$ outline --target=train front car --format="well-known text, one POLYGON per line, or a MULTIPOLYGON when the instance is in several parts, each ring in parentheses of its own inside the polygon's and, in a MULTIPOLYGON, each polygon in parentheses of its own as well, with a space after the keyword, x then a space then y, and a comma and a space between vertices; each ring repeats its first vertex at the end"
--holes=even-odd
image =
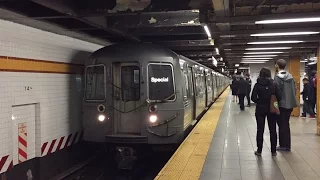
MULTIPOLYGON (((84 126, 84 140, 92 142, 105 142, 126 145, 143 144, 175 144, 181 142, 184 136, 183 115, 183 99, 181 93, 181 75, 178 56, 170 50, 151 45, 135 44, 128 44, 126 45, 113 45, 105 47, 93 53, 86 63, 85 78, 84 126)), ((122 151, 125 149, 118 149, 122 151)))

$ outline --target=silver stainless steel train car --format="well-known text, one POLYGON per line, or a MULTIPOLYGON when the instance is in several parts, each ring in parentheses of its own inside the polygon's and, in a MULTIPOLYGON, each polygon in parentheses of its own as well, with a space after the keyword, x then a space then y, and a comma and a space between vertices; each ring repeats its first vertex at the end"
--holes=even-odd
POLYGON ((194 125, 197 120, 205 110, 223 91, 229 84, 229 78, 202 65, 182 56, 176 54, 168 49, 149 44, 118 44, 105 47, 93 53, 86 63, 85 74, 84 130, 84 140, 94 142, 128 143, 135 144, 139 143, 148 144, 174 144, 179 143, 183 140, 186 130, 194 125))

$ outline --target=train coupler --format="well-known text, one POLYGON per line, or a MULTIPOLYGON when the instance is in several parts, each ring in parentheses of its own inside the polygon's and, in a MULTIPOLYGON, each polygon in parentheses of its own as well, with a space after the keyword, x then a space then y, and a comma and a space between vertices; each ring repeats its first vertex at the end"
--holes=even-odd
POLYGON ((117 151, 116 157, 116 161, 119 169, 128 170, 132 170, 135 162, 137 159, 136 153, 134 149, 130 147, 116 147, 116 153, 117 151))

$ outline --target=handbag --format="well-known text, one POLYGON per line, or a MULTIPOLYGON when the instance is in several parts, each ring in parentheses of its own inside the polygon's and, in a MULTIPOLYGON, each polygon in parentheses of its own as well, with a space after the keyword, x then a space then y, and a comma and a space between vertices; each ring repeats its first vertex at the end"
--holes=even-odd
POLYGON ((278 106, 278 102, 277 98, 275 94, 276 94, 276 87, 274 86, 276 86, 273 82, 272 95, 271 93, 270 104, 270 113, 279 115, 280 113, 279 107, 278 106))

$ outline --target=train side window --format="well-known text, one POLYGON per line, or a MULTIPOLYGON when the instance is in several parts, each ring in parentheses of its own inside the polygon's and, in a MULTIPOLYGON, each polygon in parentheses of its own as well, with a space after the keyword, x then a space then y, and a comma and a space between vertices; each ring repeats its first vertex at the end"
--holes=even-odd
POLYGON ((105 66, 101 64, 102 65, 95 65, 87 66, 85 70, 85 99, 88 101, 104 101, 106 98, 106 86, 105 82, 106 80, 105 76, 106 74, 106 70, 105 66))
POLYGON ((122 66, 121 69, 121 94, 122 100, 127 101, 138 101, 140 98, 140 68, 137 66, 122 66))
POLYGON ((190 97, 194 96, 193 85, 192 75, 192 71, 191 68, 188 68, 187 76, 188 86, 189 92, 188 97, 192 98, 190 97))

